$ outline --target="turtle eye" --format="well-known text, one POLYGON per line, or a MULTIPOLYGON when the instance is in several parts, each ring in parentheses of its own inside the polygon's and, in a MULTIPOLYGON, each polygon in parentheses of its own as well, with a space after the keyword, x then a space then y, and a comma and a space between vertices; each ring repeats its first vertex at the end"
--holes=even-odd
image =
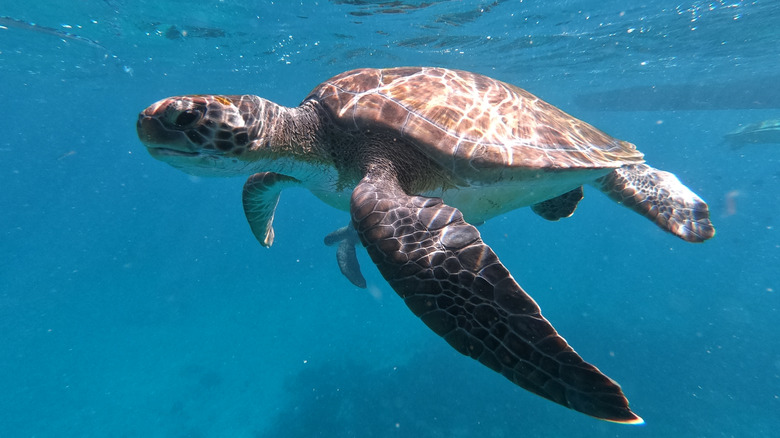
POLYGON ((175 127, 180 128, 186 128, 191 126, 200 120, 201 116, 202 115, 200 111, 192 110, 185 110, 178 114, 173 121, 175 127))

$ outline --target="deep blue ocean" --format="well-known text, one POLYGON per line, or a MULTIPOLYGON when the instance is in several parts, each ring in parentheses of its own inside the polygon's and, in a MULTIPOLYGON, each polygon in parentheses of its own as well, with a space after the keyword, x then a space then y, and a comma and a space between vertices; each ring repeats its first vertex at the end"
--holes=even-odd
POLYGON ((745 125, 780 117, 780 3, 775 1, 453 0, 210 1, 100 0, 23 2, 0 0, 0 433, 0 437, 604 437, 771 437, 780 431, 780 132, 772 142, 732 147, 723 136, 745 125), (672 172, 709 203, 718 235, 702 245, 683 242, 590 187, 573 218, 547 222, 525 208, 490 220, 479 228, 483 237, 576 351, 619 383, 645 426, 628 426, 599 421, 535 396, 451 348, 414 316, 381 277, 363 249, 358 253, 369 289, 353 287, 337 270, 334 248, 323 245, 323 236, 348 222, 348 214, 328 207, 302 188, 284 191, 276 216, 274 247, 262 248, 251 234, 241 206, 243 178, 193 178, 151 157, 136 136, 137 113, 159 99, 176 94, 254 94, 295 107, 318 83, 349 68, 429 65, 470 70, 513 83, 613 135, 636 144, 651 165, 672 172))

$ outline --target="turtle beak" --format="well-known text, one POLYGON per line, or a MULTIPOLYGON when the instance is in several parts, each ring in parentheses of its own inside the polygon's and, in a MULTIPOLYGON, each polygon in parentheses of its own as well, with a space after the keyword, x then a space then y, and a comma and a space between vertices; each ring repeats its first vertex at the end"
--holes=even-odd
POLYGON ((199 113, 195 111, 189 111, 189 124, 176 123, 188 118, 181 116, 182 112, 176 107, 177 101, 173 98, 168 98, 160 101, 150 106, 139 114, 136 127, 138 136, 141 141, 148 149, 152 155, 184 155, 191 156, 198 155, 196 148, 187 136, 186 130, 198 121, 200 117, 199 113), (172 113, 178 113, 180 118, 173 121, 169 120, 172 113))
POLYGON ((181 131, 166 130, 158 118, 149 116, 144 112, 139 115, 137 126, 137 131, 139 138, 144 145, 151 148, 163 145, 169 145, 176 142, 183 134, 181 131))

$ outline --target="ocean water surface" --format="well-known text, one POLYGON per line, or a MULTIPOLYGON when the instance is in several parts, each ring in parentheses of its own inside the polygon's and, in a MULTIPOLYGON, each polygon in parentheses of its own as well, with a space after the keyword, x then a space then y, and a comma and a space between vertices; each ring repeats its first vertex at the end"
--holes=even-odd
POLYGON ((5 437, 682 437, 770 437, 780 429, 780 296, 780 133, 772 143, 731 146, 723 136, 739 127, 780 117, 780 5, 773 1, 667 1, 639 2, 579 0, 413 1, 149 1, 107 0, 16 2, 0 0, 0 128, 0 436, 5 437), (253 94, 293 107, 318 83, 349 68, 431 65, 475 71, 518 85, 616 137, 635 143, 651 165, 672 172, 709 203, 718 235, 704 244, 685 243, 590 188, 573 218, 549 223, 523 208, 482 224, 482 235, 560 333, 587 360, 619 382, 644 426, 624 426, 596 420, 537 397, 452 349, 418 320, 383 280, 363 250, 359 254, 369 290, 356 289, 338 272, 333 249, 322 244, 324 235, 348 222, 348 214, 328 207, 303 189, 284 191, 276 216, 274 247, 263 249, 249 232, 240 202, 244 178, 191 178, 149 156, 135 134, 137 112, 165 96, 196 93, 253 94))

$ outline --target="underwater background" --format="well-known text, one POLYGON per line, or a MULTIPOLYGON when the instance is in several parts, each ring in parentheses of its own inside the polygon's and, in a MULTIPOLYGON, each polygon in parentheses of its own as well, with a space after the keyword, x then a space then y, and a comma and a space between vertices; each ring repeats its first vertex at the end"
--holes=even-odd
POLYGON ((395 1, 376 0, 264 1, 104 0, 16 2, 0 1, 0 437, 682 437, 769 437, 780 431, 780 206, 780 126, 770 131, 764 144, 739 144, 723 136, 750 124, 780 118, 780 5, 775 1, 657 1, 640 3, 611 0, 395 1), (672 172, 709 203, 718 235, 704 244, 685 243, 589 187, 574 217, 549 223, 523 208, 482 224, 481 234, 575 350, 619 383, 645 426, 626 426, 599 421, 537 397, 452 349, 413 315, 380 276, 364 251, 358 251, 369 290, 355 288, 338 272, 334 252, 321 241, 327 233, 346 224, 349 215, 328 207, 304 190, 285 190, 276 215, 274 247, 262 248, 250 233, 241 205, 243 178, 193 178, 151 158, 135 136, 137 112, 165 96, 196 93, 255 94, 294 107, 321 81, 351 68, 431 65, 476 71, 517 85, 615 136, 636 144, 651 165, 672 172))

